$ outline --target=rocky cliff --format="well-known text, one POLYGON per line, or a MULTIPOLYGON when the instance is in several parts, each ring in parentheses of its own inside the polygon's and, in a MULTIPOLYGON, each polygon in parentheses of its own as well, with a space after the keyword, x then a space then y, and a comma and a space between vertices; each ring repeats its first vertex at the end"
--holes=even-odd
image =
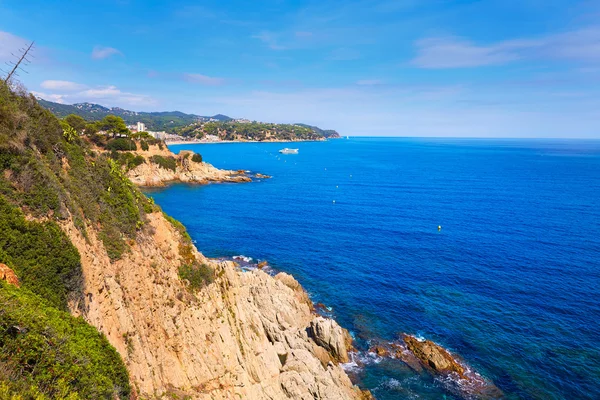
POLYGON ((204 288, 193 290, 178 276, 178 269, 185 257, 182 253, 183 236, 159 211, 148 215, 148 226, 131 247, 131 251, 120 260, 111 262, 101 242, 91 230, 86 240, 69 220, 61 225, 63 229, 80 252, 84 279, 84 304, 71 304, 70 308, 104 333, 122 356, 128 368, 133 385, 141 397, 158 397, 168 394, 203 399, 353 399, 369 397, 352 384, 338 362, 347 360, 350 340, 348 333, 335 322, 315 315, 312 304, 299 284, 289 275, 282 273, 272 277, 261 271, 243 272, 231 262, 216 262, 207 259, 193 248, 193 256, 200 262, 214 268, 216 280, 204 288))
POLYGON ((251 178, 243 171, 224 170, 216 168, 212 165, 195 158, 195 154, 190 151, 182 151, 177 155, 171 152, 167 149, 160 150, 155 146, 151 146, 150 151, 143 151, 140 149, 132 154, 143 158, 143 162, 127 171, 127 176, 135 185, 148 187, 157 186, 163 186, 168 183, 177 182, 203 184, 214 182, 229 182, 233 183, 250 182, 251 178))
POLYGON ((283 273, 273 277, 261 271, 243 272, 234 263, 211 261, 197 251, 182 225, 169 217, 140 192, 126 175, 128 170, 139 184, 146 184, 153 174, 161 175, 156 184, 174 180, 201 182, 231 177, 231 171, 218 171, 187 152, 175 156, 159 144, 133 152, 128 140, 113 141, 109 148, 104 138, 81 136, 39 106, 33 97, 20 89, 16 91, 0 81, 0 328, 0 355, 0 398, 22 399, 139 398, 246 399, 355 399, 367 396, 352 384, 339 363, 348 360, 351 338, 336 322, 317 316, 306 293, 292 277, 283 273))

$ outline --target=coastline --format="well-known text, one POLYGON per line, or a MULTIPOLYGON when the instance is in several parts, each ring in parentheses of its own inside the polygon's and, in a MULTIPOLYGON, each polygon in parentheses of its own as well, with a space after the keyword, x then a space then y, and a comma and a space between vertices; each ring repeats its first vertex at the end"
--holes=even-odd
MULTIPOLYGON (((199 140, 181 141, 165 141, 166 146, 172 145, 195 144, 222 144, 245 143, 290 143, 313 142, 324 142, 330 139, 329 138, 325 138, 321 140, 283 140, 261 141, 245 141, 247 140, 241 141, 237 140, 229 141, 203 141, 199 140)), ((337 139, 336 137, 332 139, 337 139)))

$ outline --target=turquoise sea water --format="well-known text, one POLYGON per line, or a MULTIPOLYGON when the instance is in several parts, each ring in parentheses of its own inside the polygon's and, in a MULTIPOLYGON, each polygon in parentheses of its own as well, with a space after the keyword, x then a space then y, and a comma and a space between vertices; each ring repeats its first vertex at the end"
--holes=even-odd
MULTIPOLYGON (((221 168, 250 170, 272 175, 273 179, 245 184, 218 184, 206 186, 175 185, 149 193, 165 210, 186 225, 198 248, 209 256, 243 255, 267 260, 277 269, 294 274, 316 301, 332 306, 335 318, 353 333, 364 351, 370 339, 394 340, 403 332, 431 339, 460 355, 469 366, 493 381, 511 399, 600 399, 600 141, 565 141, 352 138, 321 143, 298 143, 299 155, 280 155, 276 151, 288 144, 233 144, 172 146, 172 150, 191 149, 202 154, 205 160, 221 168)), ((362 386, 371 389, 378 399, 423 399, 458 398, 444 383, 424 374, 417 374, 397 360, 370 361, 356 376, 362 386)))

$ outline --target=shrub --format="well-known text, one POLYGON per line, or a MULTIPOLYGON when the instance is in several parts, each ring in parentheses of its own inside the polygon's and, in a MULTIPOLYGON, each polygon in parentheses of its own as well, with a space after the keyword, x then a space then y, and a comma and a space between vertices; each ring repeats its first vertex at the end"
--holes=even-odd
POLYGON ((51 399, 128 399, 131 391, 127 371, 118 353, 108 342, 106 338, 81 318, 76 318, 67 313, 54 308, 41 298, 24 288, 19 289, 0 281, 0 358, 0 398, 7 399, 51 399))
POLYGON ((47 300, 49 304, 63 310, 67 310, 68 293, 79 292, 81 275, 80 258, 77 250, 55 222, 48 221, 43 223, 27 221, 20 209, 9 204, 4 197, 0 195, 0 262, 12 265, 23 286, 47 300))
POLYGON ((145 158, 142 156, 138 155, 134 157, 128 165, 130 170, 131 169, 134 168, 144 163, 145 163, 145 158))
POLYGON ((192 157, 192 161, 199 163, 202 163, 203 161, 201 154, 195 153, 192 157))
POLYGON ((143 151, 147 151, 149 150, 149 146, 147 141, 143 140, 140 142, 141 148, 143 151))
POLYGON ((189 281, 189 288, 192 290, 197 290, 214 281, 214 273, 213 269, 209 266, 205 264, 200 264, 196 263, 191 265, 187 264, 181 265, 179 268, 179 275, 180 279, 189 281))
POLYGON ((136 151, 137 147, 134 141, 126 138, 119 138, 109 141, 106 145, 106 150, 111 151, 113 150, 118 151, 136 151))
POLYGON ((175 158, 171 156, 165 157, 159 155, 155 155, 151 157, 151 162, 158 165, 160 167, 164 169, 170 169, 168 170, 176 171, 177 165, 177 163, 175 158))

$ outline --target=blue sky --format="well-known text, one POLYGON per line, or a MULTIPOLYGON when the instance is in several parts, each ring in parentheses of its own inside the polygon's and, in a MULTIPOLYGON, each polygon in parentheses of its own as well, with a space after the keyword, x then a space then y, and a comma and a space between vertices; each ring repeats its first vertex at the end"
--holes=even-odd
POLYGON ((177 110, 204 115, 220 114, 274 122, 305 122, 351 135, 398 136, 566 137, 600 138, 600 1, 552 0, 470 0, 224 1, 180 1, 102 0, 98 1, 0 0, 0 64, 12 58, 10 53, 32 39, 36 41, 35 60, 21 79, 29 90, 46 99, 70 104, 85 101, 141 111, 177 110))

